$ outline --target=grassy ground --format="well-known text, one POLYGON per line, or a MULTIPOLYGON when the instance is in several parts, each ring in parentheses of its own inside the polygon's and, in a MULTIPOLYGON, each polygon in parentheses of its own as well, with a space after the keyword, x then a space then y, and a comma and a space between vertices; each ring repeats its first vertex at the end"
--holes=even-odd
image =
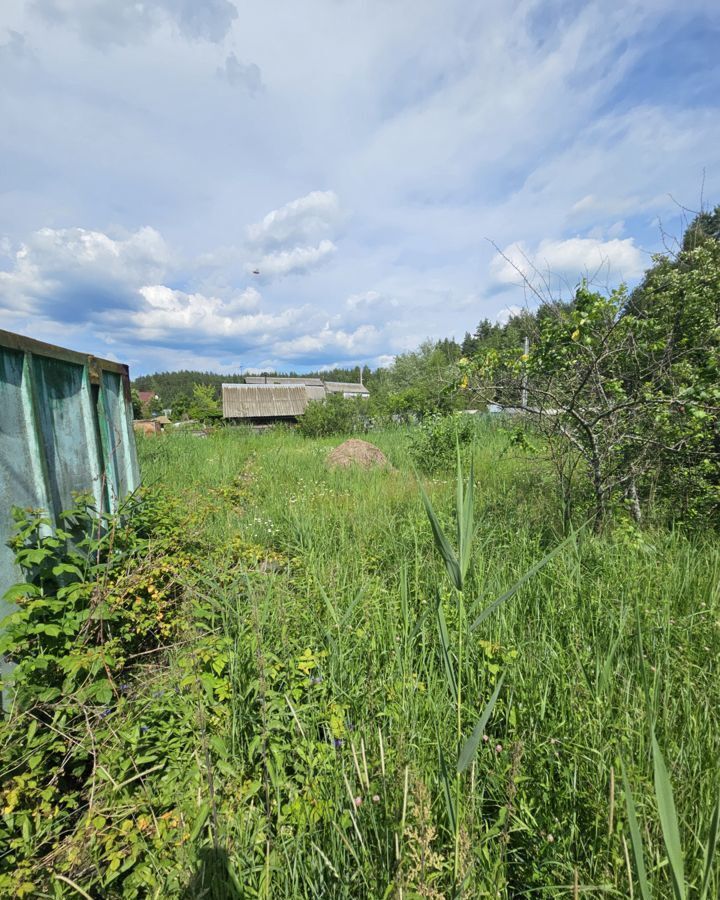
MULTIPOLYGON (((649 881, 656 897, 673 896, 654 789, 650 737, 652 719, 674 788, 690 896, 700 888, 703 872, 702 848, 717 797, 720 750, 720 546, 715 538, 623 529, 601 538, 580 534, 472 633, 466 625, 563 539, 550 481, 537 466, 512 454, 501 431, 484 430, 475 449, 475 517, 478 525, 463 619, 434 542, 408 455, 408 432, 398 431, 372 435, 393 464, 393 470, 329 471, 324 460, 333 440, 307 440, 287 430, 257 435, 229 429, 201 438, 174 434, 139 442, 144 480, 179 498, 198 518, 212 549, 204 566, 185 575, 189 600, 199 612, 198 633, 214 639, 199 728, 192 737, 201 777, 192 802, 199 811, 190 839, 193 876, 184 896, 346 897, 413 897, 630 896, 638 892, 619 761, 622 756, 634 795, 649 881), (443 659, 436 606, 439 595, 447 624, 450 664, 462 684, 459 730, 466 738, 503 673, 503 686, 470 768, 456 780, 458 710, 443 659)), ((454 474, 425 482, 442 524, 453 535, 454 474)), ((181 679, 188 647, 176 649, 172 664, 181 679)), ((720 896, 720 873, 711 873, 707 898, 720 896)))

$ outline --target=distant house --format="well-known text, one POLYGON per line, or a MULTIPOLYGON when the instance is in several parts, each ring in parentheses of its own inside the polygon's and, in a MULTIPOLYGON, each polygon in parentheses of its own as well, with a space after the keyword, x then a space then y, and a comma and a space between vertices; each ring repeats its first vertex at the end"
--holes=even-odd
POLYGON ((308 378, 293 376, 245 376, 245 382, 249 385, 260 385, 264 384, 279 385, 299 385, 305 387, 307 396, 309 400, 321 400, 325 399, 326 393, 325 383, 319 378, 308 378))
POLYGON ((328 394, 341 394, 346 398, 351 398, 368 399, 370 395, 367 387, 362 384, 342 382, 333 382, 328 381, 324 382, 326 390, 328 394))
POLYGON ((144 405, 150 404, 154 400, 159 400, 159 397, 155 391, 138 391, 138 395, 141 403, 144 405))
POLYGON ((277 422, 294 422, 304 413, 309 399, 305 383, 277 384, 264 382, 259 384, 222 384, 223 418, 239 422, 246 422, 259 425, 277 422))

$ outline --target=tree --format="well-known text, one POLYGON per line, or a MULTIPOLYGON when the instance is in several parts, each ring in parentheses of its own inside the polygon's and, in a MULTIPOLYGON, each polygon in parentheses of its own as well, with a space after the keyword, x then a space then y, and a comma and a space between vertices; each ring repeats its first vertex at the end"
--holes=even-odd
POLYGON ((222 410, 219 402, 215 397, 215 393, 213 385, 209 384, 194 384, 192 390, 193 392, 188 411, 191 418, 203 421, 218 419, 222 417, 222 410))
POLYGON ((188 411, 191 404, 190 398, 184 394, 179 394, 176 398, 171 408, 173 418, 179 420, 188 414, 188 411))
POLYGON ((457 362, 461 348, 453 341, 434 342, 429 340, 423 343, 417 351, 405 353, 396 357, 391 368, 384 373, 382 388, 385 403, 390 414, 406 416, 413 415, 423 416, 434 413, 451 411, 458 403, 458 396, 455 390, 457 362))
MULTIPOLYGON (((464 366, 465 376, 481 397, 510 406, 520 406, 542 432, 556 468, 566 516, 572 499, 575 474, 584 471, 593 499, 594 527, 601 529, 614 502, 624 502, 638 522, 645 508, 660 498, 675 518, 711 520, 720 508, 720 241, 706 235, 702 241, 685 241, 677 257, 658 257, 640 286, 629 296, 623 287, 606 297, 581 284, 571 304, 543 303, 533 319, 522 322, 530 338, 530 351, 526 356, 520 348, 486 348, 464 366)), ((698 236, 697 222, 688 229, 698 236)))
POLYGON ((138 392, 135 388, 131 388, 131 401, 133 414, 133 418, 137 420, 143 418, 143 405, 138 392))

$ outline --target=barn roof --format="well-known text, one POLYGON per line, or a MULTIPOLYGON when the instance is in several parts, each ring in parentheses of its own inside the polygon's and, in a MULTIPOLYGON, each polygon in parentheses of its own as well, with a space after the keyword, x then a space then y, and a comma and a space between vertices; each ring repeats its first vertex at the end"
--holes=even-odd
POLYGON ((289 376, 245 376, 245 383, 253 385, 266 384, 285 385, 283 384, 294 385, 292 384, 321 387, 324 386, 322 379, 315 377, 289 376))
POLYGON ((329 393, 346 393, 369 394, 369 391, 366 386, 358 383, 336 382, 327 381, 325 384, 326 388, 329 393))
POLYGON ((308 399, 307 393, 303 384, 278 385, 277 384, 222 384, 223 416, 227 418, 258 418, 291 417, 302 415, 307 405, 308 399))

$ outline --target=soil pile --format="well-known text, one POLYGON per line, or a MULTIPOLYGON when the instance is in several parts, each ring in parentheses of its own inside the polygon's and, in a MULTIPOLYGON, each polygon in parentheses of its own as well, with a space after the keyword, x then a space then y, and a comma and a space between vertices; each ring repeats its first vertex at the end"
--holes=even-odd
POLYGON ((377 447, 366 441, 358 439, 349 439, 330 452, 327 458, 328 465, 334 467, 346 467, 355 464, 363 468, 369 468, 375 466, 389 466, 388 461, 384 454, 377 447))

